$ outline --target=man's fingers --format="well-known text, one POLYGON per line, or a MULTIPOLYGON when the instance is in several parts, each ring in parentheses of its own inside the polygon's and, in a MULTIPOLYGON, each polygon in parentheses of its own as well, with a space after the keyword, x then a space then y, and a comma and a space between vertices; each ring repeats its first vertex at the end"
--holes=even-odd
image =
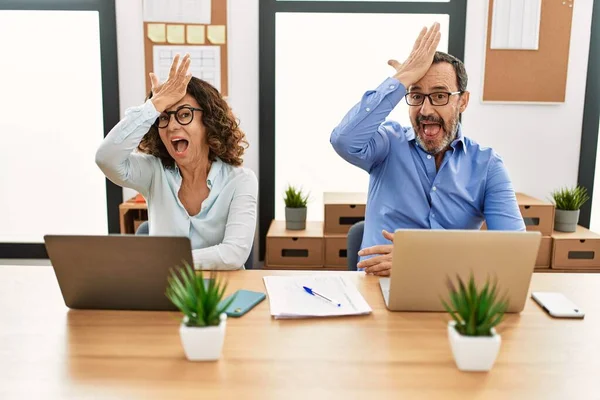
POLYGON ((384 229, 382 233, 384 237, 384 238, 393 242, 394 240, 394 234, 391 233, 385 230, 384 229))
POLYGON ((415 51, 420 47, 422 39, 423 39, 427 32, 427 27, 423 27, 418 36, 414 44, 413 48, 413 52, 415 51))
POLYGON ((439 32, 437 32, 429 48, 429 52, 431 53, 435 53, 439 44, 441 37, 441 33, 439 32))
POLYGON ((441 36, 439 29, 440 28, 438 23, 435 23, 432 27, 430 31, 428 32, 429 34, 426 44, 426 49, 427 51, 431 51, 433 46, 437 46, 437 44, 435 44, 437 38, 437 40, 439 40, 439 36, 441 36))
POLYGON ((390 276, 391 268, 390 266, 390 269, 382 270, 383 271, 374 272, 373 275, 378 276, 390 276))
POLYGON ((363 269, 389 260, 390 256, 388 255, 378 255, 380 256, 375 256, 364 260, 360 262, 357 264, 357 268, 363 269))
POLYGON ((385 262, 379 263, 375 265, 369 267, 365 269, 365 273, 374 274, 375 274, 392 269, 391 268, 391 262, 387 261, 385 262))
POLYGON ((388 60, 388 65, 392 66, 393 68, 398 69, 400 68, 402 64, 396 60, 395 60, 391 59, 393 60, 388 60))
POLYGON ((391 252, 392 250, 392 246, 390 245, 378 245, 370 247, 361 250, 358 254, 360 256, 364 256, 376 254, 387 254, 391 252))

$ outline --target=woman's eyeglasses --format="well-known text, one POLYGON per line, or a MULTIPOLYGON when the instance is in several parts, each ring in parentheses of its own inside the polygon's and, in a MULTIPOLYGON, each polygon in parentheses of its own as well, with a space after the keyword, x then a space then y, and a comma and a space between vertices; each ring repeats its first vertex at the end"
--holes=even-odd
POLYGON ((194 111, 203 111, 202 109, 184 105, 179 107, 174 111, 166 111, 160 114, 157 119, 156 123, 159 128, 165 128, 170 124, 171 115, 174 115, 177 122, 181 125, 186 125, 190 124, 193 120, 194 116, 194 111))

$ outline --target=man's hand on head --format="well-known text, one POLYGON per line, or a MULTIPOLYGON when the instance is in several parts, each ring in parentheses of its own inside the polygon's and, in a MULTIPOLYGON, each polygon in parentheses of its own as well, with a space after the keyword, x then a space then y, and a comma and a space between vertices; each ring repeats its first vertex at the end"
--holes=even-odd
POLYGON ((435 23, 428 29, 424 27, 416 40, 412 50, 409 56, 404 63, 400 63, 396 60, 389 60, 388 65, 394 67, 396 71, 394 78, 398 79, 406 88, 420 80, 424 76, 431 66, 441 36, 439 23, 435 23))
MULTIPOLYGON (((365 273, 380 276, 390 276, 392 261, 393 244, 389 245, 377 245, 366 248, 359 251, 358 255, 362 257, 371 255, 374 257, 371 257, 358 263, 357 267, 361 269, 364 268, 365 273)), ((382 231, 384 238, 393 242, 393 234, 384 230, 382 231)))

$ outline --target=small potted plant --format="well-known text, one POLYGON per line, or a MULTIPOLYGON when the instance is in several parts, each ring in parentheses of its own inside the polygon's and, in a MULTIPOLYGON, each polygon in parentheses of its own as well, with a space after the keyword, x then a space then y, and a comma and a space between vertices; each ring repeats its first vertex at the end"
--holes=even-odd
POLYGON ((556 208, 555 213, 554 229, 557 231, 566 232, 575 232, 578 224, 579 219, 580 209, 585 202, 589 200, 589 197, 585 188, 580 186, 578 186, 571 188, 563 188, 552 192, 552 197, 556 208))
POLYGON ((182 344, 187 359, 191 361, 203 361, 216 360, 220 357, 224 341, 227 315, 225 311, 234 299, 233 295, 229 300, 222 302, 223 296, 228 284, 219 279, 213 270, 210 275, 210 279, 204 279, 201 271, 197 274, 188 263, 184 261, 184 268, 179 268, 177 272, 171 270, 171 276, 168 277, 168 285, 166 291, 166 296, 184 315, 179 331, 182 344))
POLYGON ((286 226, 286 230, 304 230, 306 227, 307 208, 308 196, 303 194, 302 190, 289 185, 285 192, 284 202, 286 206, 285 210, 286 226))
POLYGON ((508 307, 508 302, 505 297, 499 300, 495 281, 491 286, 488 279, 482 290, 478 290, 472 274, 467 285, 457 276, 458 290, 449 278, 448 282, 450 305, 442 299, 443 306, 453 318, 448 324, 447 330, 450 344, 457 367, 462 371, 489 371, 494 364, 498 354, 501 342, 501 338, 494 328, 501 322, 508 307))

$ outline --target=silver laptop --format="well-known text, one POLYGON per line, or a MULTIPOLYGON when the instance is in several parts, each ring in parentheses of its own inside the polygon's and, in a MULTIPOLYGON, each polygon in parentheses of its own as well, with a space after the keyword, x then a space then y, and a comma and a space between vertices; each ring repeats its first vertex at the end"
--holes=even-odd
POLYGON ((75 309, 146 310, 177 310, 166 297, 167 278, 171 269, 182 265, 184 260, 192 265, 192 256, 190 240, 186 237, 170 237, 119 235, 85 236, 46 235, 44 238, 47 251, 56 275, 66 306, 75 309))
POLYGON ((394 241, 391 276, 380 280, 381 289, 387 308, 393 311, 444 311, 441 299, 448 301, 448 292, 447 279, 450 278, 456 284, 457 274, 464 281, 468 280, 472 272, 478 284, 483 284, 488 278, 497 280, 500 295, 507 295, 509 302, 508 312, 521 312, 524 307, 541 240, 541 233, 532 231, 522 232, 475 230, 397 230, 394 235, 394 241))

